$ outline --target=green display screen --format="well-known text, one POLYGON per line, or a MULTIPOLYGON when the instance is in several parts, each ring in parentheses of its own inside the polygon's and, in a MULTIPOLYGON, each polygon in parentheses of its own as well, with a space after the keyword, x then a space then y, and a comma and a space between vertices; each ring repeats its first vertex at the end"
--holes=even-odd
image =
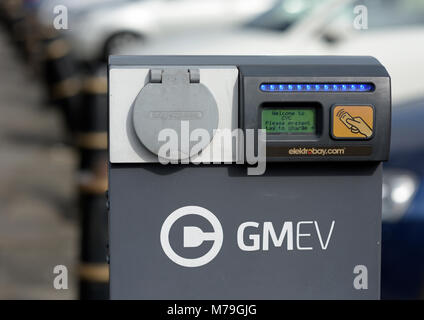
POLYGON ((284 109, 266 109, 262 110, 262 129, 266 129, 267 133, 276 133, 299 134, 312 134, 316 132, 316 117, 314 108, 288 108, 284 109))

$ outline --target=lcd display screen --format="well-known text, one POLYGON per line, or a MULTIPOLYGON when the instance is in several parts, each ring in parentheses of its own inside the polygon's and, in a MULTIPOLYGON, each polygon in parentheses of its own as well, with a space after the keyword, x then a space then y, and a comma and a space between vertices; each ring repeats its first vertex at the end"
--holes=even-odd
POLYGON ((285 108, 283 109, 262 109, 262 129, 265 129, 269 133, 301 134, 316 134, 316 112, 315 108, 285 108))

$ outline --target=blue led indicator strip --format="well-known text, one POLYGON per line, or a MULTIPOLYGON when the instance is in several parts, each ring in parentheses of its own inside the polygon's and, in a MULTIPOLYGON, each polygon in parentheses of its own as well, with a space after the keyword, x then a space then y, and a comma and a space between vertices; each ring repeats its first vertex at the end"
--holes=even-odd
POLYGON ((369 92, 374 91, 375 87, 373 84, 367 83, 309 83, 305 84, 291 83, 286 83, 282 84, 278 83, 264 83, 260 85, 260 90, 264 92, 329 92, 369 92))

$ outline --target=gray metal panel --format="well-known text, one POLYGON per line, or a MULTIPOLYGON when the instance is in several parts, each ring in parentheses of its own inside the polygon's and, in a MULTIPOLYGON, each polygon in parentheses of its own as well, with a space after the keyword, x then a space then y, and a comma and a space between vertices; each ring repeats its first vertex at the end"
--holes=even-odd
MULTIPOLYGON (((318 72, 325 73, 329 76, 332 72, 334 76, 338 75, 346 75, 346 67, 352 75, 375 76, 389 76, 386 70, 375 58, 368 56, 205 56, 189 56, 191 55, 177 56, 168 55, 162 56, 139 56, 135 55, 131 56, 119 55, 121 56, 109 56, 109 65, 118 66, 147 65, 227 65, 248 66, 257 65, 262 67, 271 66, 285 66, 288 73, 284 75, 312 76, 318 72)), ((267 68, 272 71, 272 67, 267 68)))
MULTIPOLYGON (((246 168, 242 166, 164 166, 157 164, 131 165, 110 165, 110 243, 111 299, 375 299, 379 298, 380 280, 381 195, 382 165, 375 163, 289 163, 283 164, 269 163, 265 176, 246 176, 246 168), (222 224, 224 239, 221 251, 209 264, 195 268, 181 267, 170 260, 162 250, 159 237, 162 224, 171 212, 186 205, 201 206, 213 212, 222 224), (266 222, 271 221, 279 233, 283 222, 288 220, 295 222, 303 220, 317 221, 324 238, 328 233, 331 221, 335 220, 335 227, 327 250, 321 250, 314 230, 308 230, 313 236, 304 243, 314 247, 313 251, 301 251, 270 247, 269 251, 244 252, 238 248, 236 240, 237 227, 244 221, 266 222), (353 286, 353 270, 356 265, 367 265, 369 282, 367 290, 356 290, 353 286)), ((176 252, 190 256, 196 256, 208 249, 208 242, 197 248, 182 248, 182 230, 184 225, 195 225, 207 232, 211 225, 198 219, 187 217, 174 226, 174 232, 169 235, 176 252)))

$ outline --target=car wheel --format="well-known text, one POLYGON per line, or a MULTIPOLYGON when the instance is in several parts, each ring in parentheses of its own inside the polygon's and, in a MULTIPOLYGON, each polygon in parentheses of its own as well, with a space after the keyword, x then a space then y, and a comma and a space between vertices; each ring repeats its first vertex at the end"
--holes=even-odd
POLYGON ((139 42, 141 41, 142 37, 141 35, 131 32, 120 32, 110 37, 106 42, 104 47, 102 60, 107 61, 109 55, 116 54, 120 52, 121 48, 125 47, 134 43, 139 42))

